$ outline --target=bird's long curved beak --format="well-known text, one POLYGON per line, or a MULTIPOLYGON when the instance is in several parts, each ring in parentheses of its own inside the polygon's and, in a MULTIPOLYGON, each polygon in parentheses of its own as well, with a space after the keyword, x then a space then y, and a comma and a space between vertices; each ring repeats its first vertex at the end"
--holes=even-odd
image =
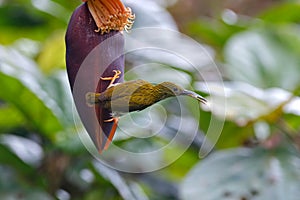
POLYGON ((207 103, 207 100, 205 98, 198 94, 192 91, 186 90, 185 89, 182 93, 182 95, 186 95, 196 99, 202 103, 205 104, 207 103))

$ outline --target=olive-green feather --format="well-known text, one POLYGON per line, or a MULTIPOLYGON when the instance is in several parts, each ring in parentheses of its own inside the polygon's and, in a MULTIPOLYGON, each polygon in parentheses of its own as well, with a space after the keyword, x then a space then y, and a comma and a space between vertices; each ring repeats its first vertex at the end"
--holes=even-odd
POLYGON ((186 90, 175 84, 170 82, 165 82, 155 85, 143 80, 135 80, 131 81, 114 85, 114 86, 108 88, 103 92, 97 95, 97 101, 95 102, 102 104, 105 108, 114 112, 123 112, 123 113, 140 110, 144 109, 159 101, 172 96, 182 95, 186 95, 186 90))
POLYGON ((154 90, 154 86, 150 83, 146 81, 142 80, 134 80, 113 86, 101 93, 98 99, 101 104, 103 104, 106 109, 123 112, 128 112, 137 110, 141 110, 153 104, 155 101, 157 95, 154 90))

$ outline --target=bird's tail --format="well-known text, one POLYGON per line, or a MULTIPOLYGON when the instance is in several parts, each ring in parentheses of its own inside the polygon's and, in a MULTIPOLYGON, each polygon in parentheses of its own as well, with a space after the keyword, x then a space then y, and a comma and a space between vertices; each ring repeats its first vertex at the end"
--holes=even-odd
POLYGON ((99 103, 99 99, 100 93, 98 93, 88 92, 89 93, 86 93, 85 97, 86 99, 86 103, 87 105, 92 107, 93 106, 98 103, 99 103))

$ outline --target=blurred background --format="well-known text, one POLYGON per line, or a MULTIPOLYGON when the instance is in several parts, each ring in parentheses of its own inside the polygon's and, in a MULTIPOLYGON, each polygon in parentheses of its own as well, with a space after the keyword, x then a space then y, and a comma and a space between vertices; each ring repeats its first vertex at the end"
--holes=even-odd
MULTIPOLYGON (((0 192, 0 199, 35 199, 44 200, 57 199, 62 200, 77 199, 92 200, 96 199, 155 200, 179 199, 196 200, 218 200, 222 199, 237 200, 261 199, 298 200, 300 195, 300 160, 299 156, 300 138, 300 2, 296 0, 163 0, 124 1, 135 11, 137 19, 134 28, 147 27, 157 27, 179 31, 203 45, 207 57, 198 54, 189 43, 181 43, 181 38, 173 38, 172 47, 182 51, 182 44, 189 55, 199 60, 199 65, 194 72, 181 63, 165 57, 146 52, 139 54, 130 53, 126 58, 126 80, 141 78, 157 81, 157 74, 168 77, 170 71, 180 74, 188 82, 180 82, 183 86, 190 85, 194 90, 212 100, 215 108, 212 112, 204 108, 200 114, 200 120, 189 98, 184 104, 184 109, 192 115, 187 119, 199 123, 197 135, 188 149, 174 162, 162 169, 147 173, 127 173, 115 170, 104 165, 92 156, 82 143, 78 135, 80 129, 73 119, 72 100, 65 68, 65 49, 64 38, 67 24, 73 11, 82 1, 75 0, 0 0, 0 192), (199 153, 205 134, 209 128, 211 119, 223 121, 224 126, 216 145, 201 147, 211 153, 200 160, 199 153), (159 63, 153 66, 157 70, 135 67, 146 62, 159 63), (211 57, 215 64, 204 58, 211 57), (225 90, 226 108, 223 100, 225 90), (158 68, 163 65, 164 71, 158 68)), ((149 139, 140 139, 132 137, 116 137, 115 144, 126 149, 142 152, 148 152, 165 143, 178 132, 174 123, 178 114, 175 100, 170 99, 161 103, 168 117, 163 129, 165 133, 149 139)), ((178 145, 156 158, 142 162, 131 162, 131 167, 142 169, 148 165, 165 161, 182 151, 179 138, 178 145)), ((129 129, 131 125, 124 119, 123 126, 129 129)), ((109 159, 113 161, 118 155, 110 154, 109 159)), ((140 130, 133 130, 137 136, 140 130)))

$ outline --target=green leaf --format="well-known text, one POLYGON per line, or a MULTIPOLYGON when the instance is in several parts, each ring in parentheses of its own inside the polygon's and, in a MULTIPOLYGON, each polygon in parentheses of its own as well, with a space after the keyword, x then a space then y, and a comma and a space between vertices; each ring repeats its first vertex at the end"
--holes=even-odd
POLYGON ((292 91, 296 90, 300 84, 299 73, 300 75, 300 59, 299 55, 300 51, 300 36, 299 38, 300 30, 294 27, 283 26, 281 27, 267 27, 264 29, 249 31, 238 34, 231 39, 226 46, 225 51, 225 59, 228 63, 226 70, 228 75, 232 80, 243 81, 260 88, 278 87, 292 91))
POLYGON ((300 112, 298 115, 292 114, 285 114, 283 117, 284 120, 290 130, 290 132, 296 134, 297 136, 300 131, 300 127, 299 120, 300 112))
POLYGON ((57 105, 55 111, 56 111, 56 115, 59 119, 61 123, 63 123, 65 127, 73 127, 74 123, 73 116, 72 102, 73 102, 70 88, 66 72, 65 70, 60 70, 54 72, 49 76, 45 79, 41 85, 42 90, 46 92, 55 103, 57 105))
MULTIPOLYGON (((231 119, 227 119, 224 123, 222 128, 220 134, 216 140, 216 135, 213 135, 207 134, 208 141, 216 141, 215 147, 220 149, 225 148, 231 148, 240 146, 246 142, 250 137, 254 136, 253 130, 251 127, 247 126, 240 126, 236 123, 229 120, 231 119), (236 130, 239 130, 239 133, 236 132, 236 130)), ((201 111, 199 123, 200 124, 200 128, 205 132, 203 133, 208 133, 208 131, 213 125, 211 124, 221 124, 224 122, 219 120, 224 119, 223 116, 219 117, 217 116, 212 114, 212 112, 201 111)), ((221 106, 225 104, 220 103, 222 104, 216 105, 217 106, 221 106)), ((209 148, 210 151, 213 148, 209 148)), ((215 144, 210 144, 213 145, 215 144)))
POLYGON ((113 169, 109 168, 105 166, 99 162, 93 162, 93 165, 97 173, 99 173, 103 178, 107 179, 110 183, 114 185, 114 187, 118 190, 119 194, 123 197, 124 200, 131 200, 146 199, 145 195, 140 189, 137 185, 132 182, 127 182, 125 178, 123 178, 119 172, 113 169))
POLYGON ((45 135, 52 140, 55 133, 63 129, 62 125, 57 116, 59 115, 60 109, 52 98, 41 87, 41 86, 46 78, 40 73, 35 65, 32 61, 21 54, 17 51, 12 49, 0 47, 0 58, 2 61, 0 64, 0 84, 2 88, 0 94, 0 98, 16 107, 26 120, 29 125, 41 133, 45 135))
POLYGON ((34 13, 34 9, 28 6, 29 5, 25 6, 21 4, 13 3, 6 3, 8 4, 4 4, 4 6, 0 6, 0 25, 5 26, 14 26, 19 28, 26 27, 34 27, 44 25, 45 21, 42 17, 35 12, 34 13))
POLYGON ((65 48, 64 35, 65 35, 64 31, 58 31, 48 38, 44 44, 38 57, 37 62, 40 67, 42 71, 46 73, 53 72, 53 70, 57 70, 59 68, 65 68, 65 48))
POLYGON ((34 174, 34 170, 31 166, 27 164, 23 161, 17 156, 9 150, 10 149, 5 146, 6 145, 0 144, 0 163, 6 165, 7 165, 13 168, 22 175, 28 175, 26 176, 32 175, 34 174))
POLYGON ((254 149, 237 149, 215 152, 195 166, 189 173, 183 183, 181 189, 181 194, 183 199, 199 199, 199 197, 204 200, 235 199, 253 199, 257 200, 274 199, 297 200, 300 194, 300 159, 296 154, 288 150, 288 146, 270 150, 260 148, 254 149))
POLYGON ((6 106, 0 106, 0 114, 1 112, 0 119, 0 132, 4 132, 23 125, 25 121, 24 117, 19 113, 15 107, 8 105, 4 105, 6 106))
POLYGON ((189 25, 189 31, 191 35, 193 35, 198 38, 202 41, 213 46, 218 48, 222 48, 230 37, 235 34, 243 30, 245 30, 245 27, 240 26, 236 25, 231 25, 227 24, 220 20, 206 20, 202 19, 194 22, 189 25))
MULTIPOLYGON (((206 98, 212 105, 209 107, 203 107, 209 110, 215 115, 221 118, 226 118, 226 120, 234 122, 240 126, 244 126, 251 122, 258 120, 262 117, 264 118, 268 117, 277 118, 282 112, 272 113, 276 110, 283 111, 282 105, 284 105, 289 102, 291 97, 293 97, 293 94, 285 90, 278 88, 270 88, 264 90, 253 86, 246 83, 233 81, 229 81, 221 83, 216 82, 206 83, 206 87, 208 87, 211 92, 210 96, 206 98), (277 116, 272 116, 273 114, 277 114, 277 116), (226 99, 225 96, 225 91, 226 93, 226 99)), ((195 87, 201 88, 201 85, 195 87)), ((291 107, 292 105, 287 104, 291 107)))
POLYGON ((57 0, 53 0, 51 1, 55 2, 69 11, 68 15, 69 14, 70 16, 72 11, 73 12, 80 3, 80 1, 65 1, 57 0))
POLYGON ((220 149, 237 147, 242 146, 252 138, 254 137, 254 135, 253 128, 250 126, 239 126, 236 124, 229 121, 226 121, 222 130, 222 132, 220 135, 216 144, 216 147, 220 149), (239 130, 239 132, 236 132, 236 130, 239 130))
POLYGON ((269 9, 265 11, 260 15, 260 19, 261 19, 268 22, 275 23, 283 23, 300 22, 300 7, 299 3, 286 3, 284 4, 280 4, 276 6, 274 6, 269 9))
POLYGON ((56 147, 63 150, 65 152, 66 152, 71 155, 77 155, 82 153, 86 153, 86 148, 83 144, 78 135, 78 131, 80 131, 74 127, 72 128, 67 128, 63 131, 56 134, 55 143, 56 147))

